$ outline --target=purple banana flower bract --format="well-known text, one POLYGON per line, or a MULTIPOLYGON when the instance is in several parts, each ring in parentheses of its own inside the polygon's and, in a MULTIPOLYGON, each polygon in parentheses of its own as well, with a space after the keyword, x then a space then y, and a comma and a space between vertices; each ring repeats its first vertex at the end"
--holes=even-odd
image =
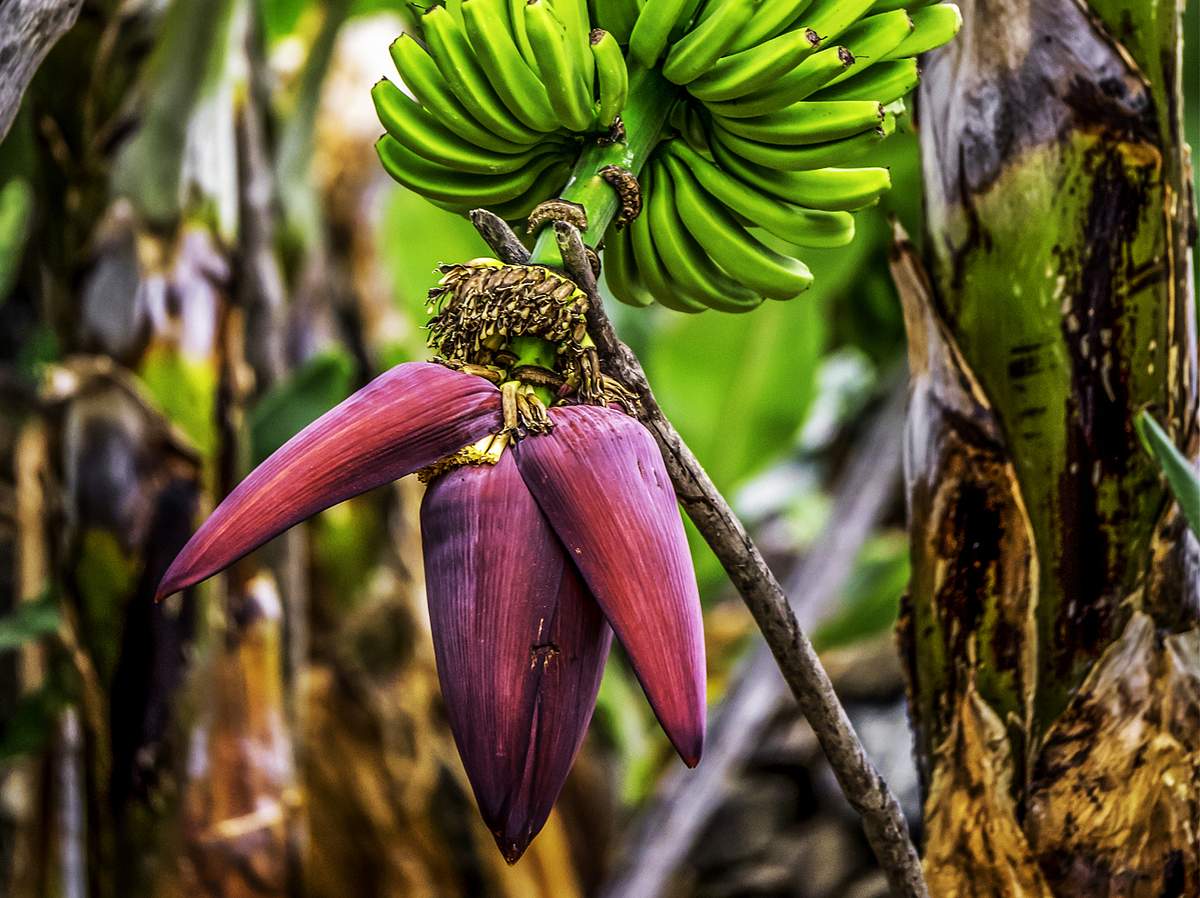
POLYGON ((547 819, 590 722, 612 633, 524 484, 509 453, 494 467, 461 467, 437 479, 427 490, 421 514, 429 606, 438 670, 451 727, 483 815, 507 860, 515 861, 547 819))
POLYGON ((694 571, 671 482, 654 439, 640 423, 614 410, 590 405, 551 409, 554 430, 544 438, 524 440, 514 450, 521 474, 624 646, 659 722, 686 764, 696 766, 702 752, 705 723, 705 659, 700 604, 694 571))
MULTIPOLYGON (((683 527, 662 458, 648 430, 616 409, 580 405, 550 408, 551 432, 527 436, 499 455, 497 463, 459 466, 434 478, 426 493, 421 514, 429 606, 438 671, 450 724, 483 816, 507 861, 514 862, 545 823, 585 736, 614 630, 627 652, 652 708, 683 761, 693 767, 702 753, 705 722, 705 662, 699 597, 683 527)), ((502 429, 501 393, 490 381, 435 364, 409 363, 388 371, 299 433, 250 474, 217 508, 175 559, 159 587, 159 598, 205 579, 296 523, 338 502, 428 466, 502 429)))
POLYGON ((231 492, 186 545, 161 580, 158 599, 206 579, 288 528, 332 505, 425 467, 500 428, 499 392, 489 381, 430 363, 410 363, 392 368, 302 430, 259 466, 231 492))

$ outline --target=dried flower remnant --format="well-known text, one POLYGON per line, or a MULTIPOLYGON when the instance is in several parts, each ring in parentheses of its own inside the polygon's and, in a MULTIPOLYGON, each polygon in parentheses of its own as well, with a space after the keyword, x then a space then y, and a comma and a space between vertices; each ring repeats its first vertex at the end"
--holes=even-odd
POLYGON ((484 818, 508 862, 515 862, 545 823, 586 733, 614 631, 627 651, 653 710, 683 761, 693 767, 702 753, 705 721, 705 661, 698 589, 674 494, 655 441, 642 425, 612 405, 628 401, 628 393, 602 373, 584 323, 588 299, 573 283, 550 269, 479 260, 443 269, 444 278, 431 294, 430 341, 441 363, 406 363, 387 372, 300 432, 245 479, 204 523, 169 569, 158 590, 161 597, 203 580, 301 520, 356 494, 415 472, 429 482, 421 512, 428 597, 439 675, 453 733, 484 818))

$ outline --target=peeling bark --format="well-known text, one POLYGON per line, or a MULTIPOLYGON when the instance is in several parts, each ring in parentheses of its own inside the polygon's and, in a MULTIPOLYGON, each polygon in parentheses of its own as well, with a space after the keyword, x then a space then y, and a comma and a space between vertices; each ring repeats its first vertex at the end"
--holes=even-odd
POLYGON ((74 25, 84 0, 10 0, 0 5, 0 142, 4 139, 16 116, 24 93, 42 61, 58 39, 74 25))
POLYGON ((928 62, 920 106, 928 211, 928 278, 910 246, 901 245, 894 267, 904 300, 913 374, 906 461, 914 575, 901 626, 929 821, 925 861, 934 895, 1177 896, 1197 894, 1196 858, 1200 795, 1197 761, 1200 591, 1200 548, 1136 437, 1132 419, 1150 407, 1189 458, 1200 452, 1194 297, 1189 275, 1195 227, 1180 115, 1179 53, 1181 4, 1106 0, 965 0, 962 35, 928 62))

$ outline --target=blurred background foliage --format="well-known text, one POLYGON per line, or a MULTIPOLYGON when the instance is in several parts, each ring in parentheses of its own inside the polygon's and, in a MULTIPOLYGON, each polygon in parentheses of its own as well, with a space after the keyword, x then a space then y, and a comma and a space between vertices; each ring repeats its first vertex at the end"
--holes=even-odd
MULTIPOLYGON (((622 835, 655 804, 660 777, 675 764, 626 665, 610 663, 592 731, 553 821, 518 867, 506 869, 477 820, 440 708, 427 631, 415 517, 420 488, 407 482, 335 507, 215 581, 157 609, 148 604, 154 581, 205 509, 289 436, 386 367, 426 356, 422 323, 436 265, 488 254, 471 226, 388 181, 375 162, 371 83, 393 73, 386 47, 416 17, 399 0, 92 0, 44 64, 0 153, 0 738, 0 892, 14 896, 150 894, 572 895, 598 893, 620 864, 622 835)), ((829 526, 849 458, 902 383, 904 327, 886 266, 893 216, 913 235, 922 234, 918 146, 910 119, 878 155, 898 186, 878 207, 861 213, 853 246, 808 253, 817 283, 807 295, 739 317, 610 307, 620 332, 642 358, 663 407, 782 571, 790 570, 829 526)), ((762 738, 731 767, 731 782, 664 889, 678 895, 881 895, 880 879, 801 722, 783 706, 762 738)), ((814 620, 819 647, 879 676, 843 678, 852 713, 915 811, 899 675, 888 636, 909 570, 898 481, 875 533, 855 553, 841 597, 814 620)), ((753 626, 708 550, 693 539, 706 612, 714 704, 756 669, 740 663, 754 641, 753 626)), ((1190 142, 1200 146, 1200 85, 1187 85, 1190 142)), ((1183 72, 1200 79, 1195 40, 1183 72)), ((897 453, 900 435, 873 450, 897 453)), ((1200 33, 1195 2, 1188 35, 1200 33)))

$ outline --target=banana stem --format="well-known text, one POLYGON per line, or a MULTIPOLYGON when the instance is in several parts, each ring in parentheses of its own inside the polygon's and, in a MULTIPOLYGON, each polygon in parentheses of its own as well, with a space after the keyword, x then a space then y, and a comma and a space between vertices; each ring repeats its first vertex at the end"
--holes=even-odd
MULTIPOLYGON (((540 337, 524 335, 513 338, 507 348, 519 358, 514 366, 531 365, 554 371, 557 358, 555 345, 540 337)), ((548 407, 552 404, 555 398, 553 393, 549 388, 542 386, 533 386, 533 393, 548 407)))
MULTIPOLYGON (((589 246, 596 246, 620 207, 617 191, 598 174, 607 166, 619 166, 637 176, 658 141, 680 90, 664 79, 657 69, 646 69, 634 63, 629 72, 630 83, 627 103, 621 114, 626 136, 625 140, 606 145, 592 143, 582 153, 560 198, 582 205, 586 211, 588 226, 582 237, 589 246)), ((547 227, 542 230, 532 251, 531 264, 554 266, 561 265, 561 258, 553 230, 547 227)))

